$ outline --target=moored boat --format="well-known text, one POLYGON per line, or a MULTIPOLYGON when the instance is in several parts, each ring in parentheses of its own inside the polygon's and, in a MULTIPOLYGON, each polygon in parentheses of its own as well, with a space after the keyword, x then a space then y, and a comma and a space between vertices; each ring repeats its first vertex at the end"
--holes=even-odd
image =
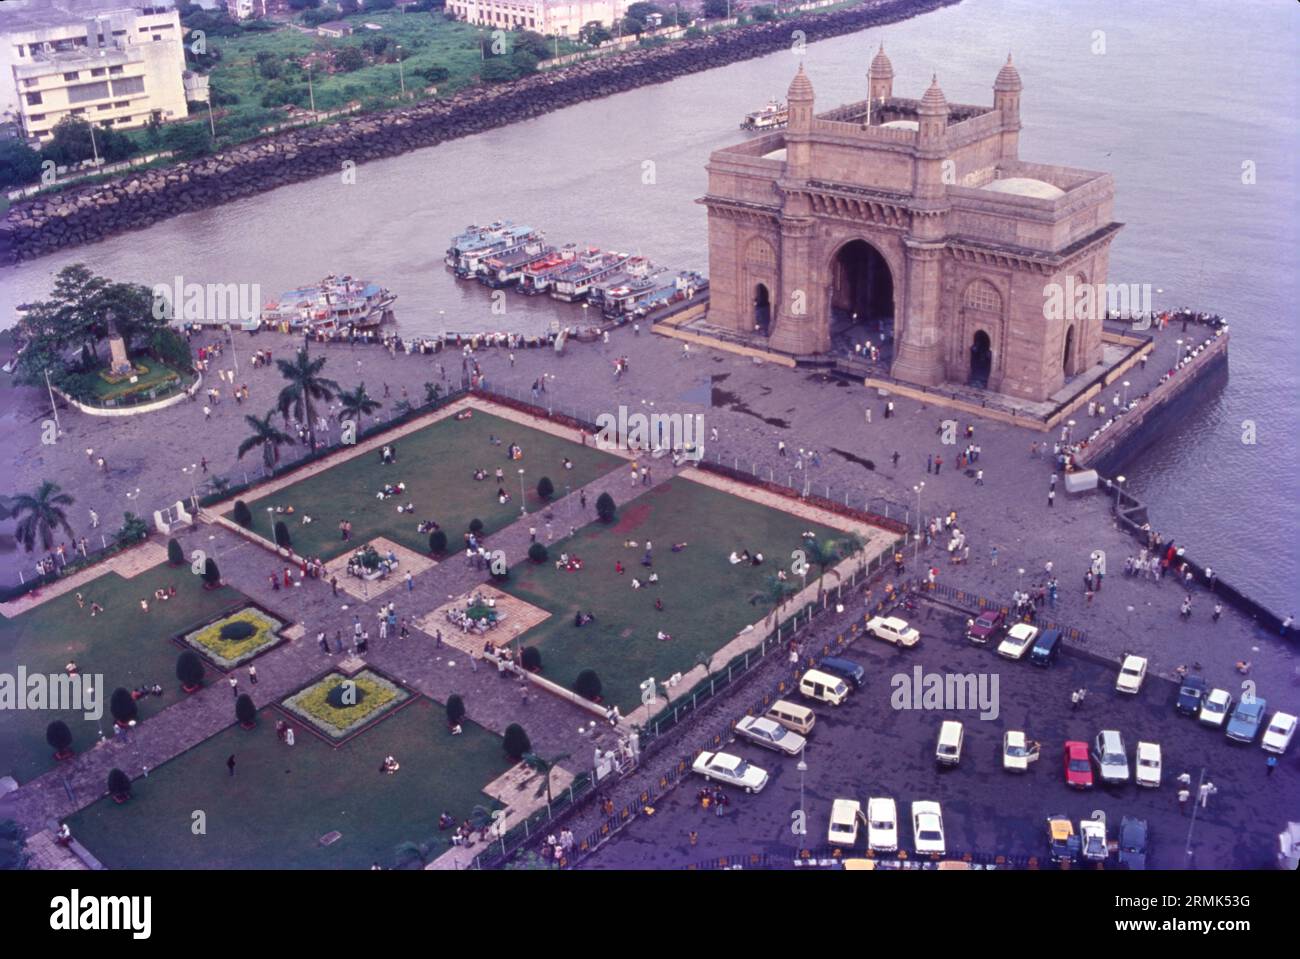
POLYGON ((586 297, 592 285, 617 273, 630 258, 628 254, 602 251, 592 246, 582 253, 576 262, 556 275, 550 293, 552 297, 568 302, 572 302, 586 297))
POLYGON ((260 318, 263 325, 286 327, 292 330, 328 330, 350 325, 357 328, 374 327, 392 317, 391 306, 397 297, 380 284, 343 275, 329 275, 317 284, 288 291, 264 305, 260 318))

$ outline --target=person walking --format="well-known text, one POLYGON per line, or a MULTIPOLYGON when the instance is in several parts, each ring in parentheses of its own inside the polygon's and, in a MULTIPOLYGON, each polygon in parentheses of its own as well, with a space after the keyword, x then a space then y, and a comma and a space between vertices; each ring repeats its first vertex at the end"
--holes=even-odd
POLYGON ((405 575, 405 580, 408 593, 413 591, 413 578, 412 573, 408 570, 405 575))
POLYGON ((1190 790, 1183 788, 1178 791, 1177 796, 1181 814, 1186 815, 1191 796, 1190 790))
POLYGON ((237 699, 239 695, 238 682, 238 677, 232 674, 229 678, 229 684, 232 691, 232 697, 237 699))
POLYGON ((235 755, 231 754, 226 761, 226 765, 230 777, 234 777, 235 773, 236 761, 235 755))
POLYGON ((866 407, 865 410, 865 419, 867 425, 871 425, 872 421, 872 411, 870 407, 866 407))
POLYGON ((900 454, 898 451, 894 451, 891 458, 893 467, 896 468, 900 459, 900 454))
POLYGON ((1279 762, 1276 755, 1269 755, 1266 760, 1266 776, 1272 776, 1279 762))
POLYGON ((937 456, 934 463, 935 469, 934 468, 935 475, 938 475, 941 471, 943 461, 941 456, 937 456))
POLYGON ((1049 508, 1054 507, 1055 490, 1049 490, 1048 499, 1048 504, 1049 508))
POLYGON ((975 485, 981 486, 984 485, 983 473, 982 469, 976 471, 975 485))
POLYGON ((258 681, 258 677, 255 665, 250 664, 248 668, 248 674, 251 685, 256 685, 258 681))
POLYGON ((99 526, 100 522, 99 514, 92 508, 89 512, 91 524, 92 528, 96 528, 99 526))

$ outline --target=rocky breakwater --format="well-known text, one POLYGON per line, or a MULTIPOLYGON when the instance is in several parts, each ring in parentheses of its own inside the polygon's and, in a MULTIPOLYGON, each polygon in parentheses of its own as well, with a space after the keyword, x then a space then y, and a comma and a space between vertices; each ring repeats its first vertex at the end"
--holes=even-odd
POLYGON ((0 223, 0 263, 10 264, 148 225, 185 212, 203 209, 295 182, 342 171, 343 165, 388 157, 544 114, 567 106, 788 48, 799 34, 809 42, 905 19, 960 1, 954 0, 871 0, 860 6, 758 25, 584 61, 494 87, 477 87, 448 98, 342 120, 332 124, 289 131, 241 145, 210 157, 149 170, 78 189, 14 203, 0 223))

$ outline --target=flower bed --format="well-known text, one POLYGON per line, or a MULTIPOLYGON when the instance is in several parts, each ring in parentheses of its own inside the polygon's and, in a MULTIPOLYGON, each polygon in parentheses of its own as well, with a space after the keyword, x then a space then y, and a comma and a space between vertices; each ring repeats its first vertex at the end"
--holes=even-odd
POLYGON ((334 741, 341 741, 399 705, 411 696, 406 690, 368 670, 364 670, 352 677, 332 673, 283 701, 283 707, 334 741))
POLYGON ((181 641, 207 657, 218 666, 228 669, 233 668, 281 642, 280 631, 286 624, 256 607, 246 607, 205 626, 184 635, 181 641))

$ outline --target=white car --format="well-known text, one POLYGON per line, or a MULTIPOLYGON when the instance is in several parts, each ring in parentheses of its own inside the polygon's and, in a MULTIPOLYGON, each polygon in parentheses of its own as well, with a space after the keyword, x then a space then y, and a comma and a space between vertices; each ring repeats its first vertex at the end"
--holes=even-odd
POLYGON ((736 734, 764 747, 792 756, 798 754, 804 749, 806 741, 803 737, 789 730, 774 720, 763 717, 744 716, 738 721, 735 728, 736 734))
POLYGON ((891 798, 875 797, 868 800, 867 810, 868 836, 868 846, 871 851, 886 853, 893 853, 898 851, 898 835, 897 812, 895 801, 891 798))
POLYGON ((1214 688, 1202 700, 1198 718, 1201 722, 1214 727, 1222 727, 1231 710, 1233 699, 1232 695, 1224 689, 1214 688))
POLYGON ((1135 780, 1138 785, 1155 788, 1160 786, 1162 773, 1162 760, 1161 747, 1156 743, 1144 741, 1138 741, 1136 748, 1136 759, 1135 780))
POLYGON ((1080 821, 1081 856, 1086 861, 1104 862, 1108 857, 1109 853, 1106 837, 1104 821, 1091 819, 1080 821))
POLYGON ((934 854, 943 855, 946 851, 940 803, 932 801, 913 801, 911 809, 915 851, 919 854, 934 854))
POLYGON ((1005 639, 1001 642, 997 648, 998 655, 1015 660, 1021 659, 1037 638, 1039 631, 1037 627, 1023 623, 1017 623, 1010 628, 1005 639))
POLYGON ((836 798, 833 803, 828 830, 828 843, 838 845, 851 847, 856 844, 862 812, 860 804, 857 800, 836 798))
POLYGON ((1015 772, 1026 772, 1030 764, 1038 760, 1041 748, 1037 742, 1030 742, 1023 731, 1015 730, 1010 730, 1004 733, 1002 754, 1004 770, 1015 772))
POLYGON ((1275 712, 1264 733, 1261 744, 1263 749, 1270 752, 1280 754, 1284 753, 1296 731, 1297 723, 1297 716, 1278 711, 1275 712))
POLYGON ((903 619, 896 617, 878 617, 873 618, 867 623, 866 632, 875 638, 903 647, 911 647, 916 645, 920 639, 919 631, 911 626, 903 619))
POLYGON ((1127 655, 1121 665, 1116 684, 1116 691, 1136 695, 1140 690, 1146 675, 1148 660, 1144 657, 1133 655, 1127 655))
POLYGON ((1093 748, 1093 758, 1098 768, 1101 780, 1105 783, 1124 783, 1128 781, 1130 774, 1126 749, 1122 736, 1117 730, 1102 730, 1096 737, 1093 748))
POLYGON ((742 788, 747 792, 754 793, 764 788, 769 778, 767 772, 734 755, 721 752, 702 751, 692 765, 692 771, 703 776, 706 780, 715 781, 742 788))

